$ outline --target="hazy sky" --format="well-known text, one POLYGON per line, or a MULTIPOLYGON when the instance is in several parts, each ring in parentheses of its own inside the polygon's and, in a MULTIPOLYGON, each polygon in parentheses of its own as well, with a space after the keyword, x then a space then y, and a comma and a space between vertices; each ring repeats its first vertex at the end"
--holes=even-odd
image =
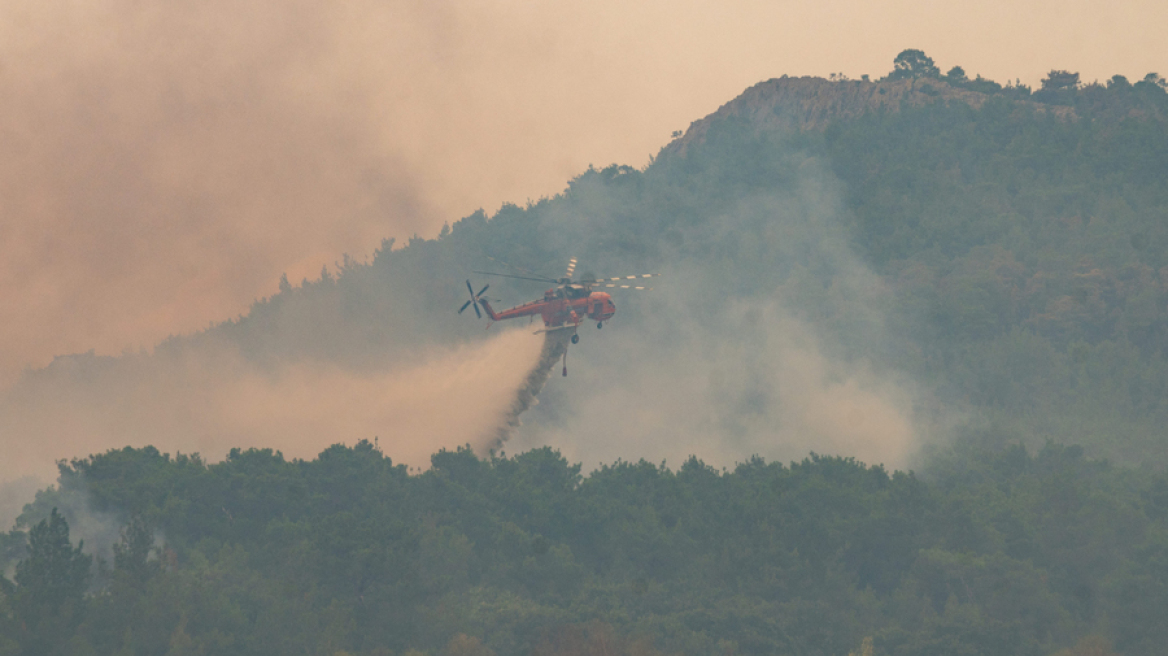
POLYGON ((54 354, 148 348, 169 333, 188 332, 245 311, 254 298, 274 293, 281 271, 298 281, 348 253, 364 259, 387 237, 433 236, 443 224, 476 210, 556 193, 589 163, 642 165, 677 131, 762 79, 789 75, 884 75, 901 48, 922 48, 945 70, 958 63, 970 74, 1034 84, 1052 67, 1079 71, 1085 80, 1168 71, 1167 2, 1029 2, 928 3, 901 1, 592 2, 363 0, 323 3, 298 0, 208 0, 196 3, 150 3, 133 0, 8 0, 0 5, 0 365, 0 389, 24 368, 44 366, 54 354))

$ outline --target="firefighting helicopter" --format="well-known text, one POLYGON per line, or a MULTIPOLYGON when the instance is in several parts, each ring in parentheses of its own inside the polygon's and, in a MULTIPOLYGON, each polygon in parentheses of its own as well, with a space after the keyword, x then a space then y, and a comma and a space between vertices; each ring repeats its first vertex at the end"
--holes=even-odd
MULTIPOLYGON (((578 260, 573 257, 569 261, 564 277, 556 279, 536 275, 522 276, 476 270, 472 273, 524 280, 553 283, 557 286, 547 290, 542 298, 499 312, 494 311, 488 299, 481 297, 491 285, 486 285, 476 293, 469 279, 465 282, 471 298, 458 310, 459 315, 472 305, 477 316, 481 318, 480 306, 487 314, 492 323, 505 320, 540 315, 545 326, 536 333, 571 330, 570 342, 576 345, 579 341, 578 327, 587 320, 595 321, 598 329, 603 328, 605 322, 614 316, 616 308, 608 292, 597 291, 593 288, 613 288, 648 291, 653 288, 619 283, 657 277, 661 274, 643 274, 599 279, 589 276, 576 282, 572 279, 578 260)), ((568 351, 565 347, 563 365, 563 376, 567 376, 566 360, 568 351)))

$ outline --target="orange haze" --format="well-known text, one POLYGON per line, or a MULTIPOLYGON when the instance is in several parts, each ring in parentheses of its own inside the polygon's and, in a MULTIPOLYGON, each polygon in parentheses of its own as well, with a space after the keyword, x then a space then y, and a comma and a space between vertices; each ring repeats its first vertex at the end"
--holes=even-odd
POLYGON ((297 281, 348 254, 366 258, 384 237, 433 236, 442 225, 476 209, 556 193, 589 163, 643 165, 670 136, 756 81, 783 74, 883 75, 900 48, 921 47, 944 69, 956 64, 1001 81, 1017 77, 1032 85, 1053 67, 1080 71, 1086 80, 1168 69, 1160 28, 1168 23, 1168 3, 1145 1, 1102 6, 1084 1, 1021 3, 832 2, 600 2, 353 0, 339 3, 257 0, 145 3, 134 0, 11 0, 0 5, 0 385, 3 389, 25 367, 41 367, 57 354, 97 349, 99 354, 148 347, 172 332, 188 332, 246 310, 252 299, 274 292, 281 271, 297 281))

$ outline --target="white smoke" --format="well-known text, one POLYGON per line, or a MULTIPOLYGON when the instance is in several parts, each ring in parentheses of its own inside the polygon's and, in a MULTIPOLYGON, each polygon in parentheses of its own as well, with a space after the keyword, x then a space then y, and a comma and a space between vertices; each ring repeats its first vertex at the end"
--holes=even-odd
MULTIPOLYGON (((617 315, 603 331, 591 331, 573 351, 573 376, 561 385, 550 386, 511 445, 518 450, 549 442, 588 468, 616 458, 679 462, 691 455, 726 468, 755 455, 778 460, 800 460, 812 452, 853 457, 870 464, 904 467, 911 464, 925 435, 918 409, 924 394, 896 368, 885 311, 892 291, 855 255, 849 243, 840 186, 820 162, 808 157, 797 165, 797 179, 770 194, 747 198, 679 229, 654 291, 616 295, 617 315)), ((624 217, 601 192, 576 190, 577 204, 550 216, 548 234, 567 242, 586 243, 588 235, 619 233, 624 217)), ((611 262, 609 253, 598 251, 594 262, 581 253, 581 264, 605 275, 644 265, 611 262)))
POLYGON ((483 342, 428 349, 408 362, 383 370, 355 371, 325 362, 291 362, 264 369, 247 360, 227 345, 192 349, 175 354, 125 357, 103 363, 91 356, 58 359, 54 366, 16 389, 0 406, 6 420, 0 427, 0 442, 9 445, 0 474, 8 477, 31 472, 51 478, 56 460, 80 457, 114 448, 152 445, 164 452, 196 452, 214 462, 234 447, 272 447, 289 457, 310 459, 331 444, 378 438, 382 450, 399 462, 425 467, 436 450, 468 444, 483 452, 498 439, 499 427, 513 420, 516 390, 522 389, 539 358, 543 339, 524 329, 503 330, 483 342))
POLYGON ((773 302, 761 307, 741 305, 715 329, 674 330, 663 336, 646 327, 623 324, 593 335, 574 350, 573 373, 552 402, 560 406, 545 413, 543 405, 511 446, 518 450, 548 443, 561 449, 569 459, 591 466, 617 458, 679 461, 692 454, 709 463, 727 467, 754 454, 777 460, 800 459, 812 452, 852 456, 866 463, 904 467, 918 446, 910 382, 877 371, 869 362, 836 360, 826 355, 813 327, 793 318, 773 302), (668 342, 664 357, 645 357, 663 350, 652 342, 656 337, 668 342))

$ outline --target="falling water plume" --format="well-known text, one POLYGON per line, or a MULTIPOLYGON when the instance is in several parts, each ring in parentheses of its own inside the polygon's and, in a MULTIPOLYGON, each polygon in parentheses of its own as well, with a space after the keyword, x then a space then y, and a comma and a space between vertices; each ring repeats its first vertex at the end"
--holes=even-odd
POLYGON ((489 449, 496 449, 509 439, 521 425, 520 415, 538 402, 537 397, 555 365, 566 353, 571 332, 563 330, 545 333, 545 339, 538 363, 529 373, 516 393, 515 397, 489 445, 489 449))

